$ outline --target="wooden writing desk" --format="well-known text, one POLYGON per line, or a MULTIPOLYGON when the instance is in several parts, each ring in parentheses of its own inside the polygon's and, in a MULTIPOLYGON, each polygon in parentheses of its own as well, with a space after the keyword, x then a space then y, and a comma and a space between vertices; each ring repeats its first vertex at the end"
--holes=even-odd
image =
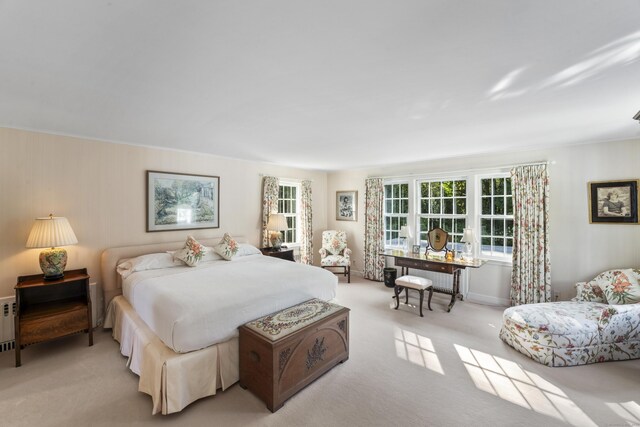
POLYGON ((462 294, 459 293, 460 277, 461 271, 467 268, 479 268, 487 261, 475 259, 472 261, 465 261, 459 260, 449 261, 434 259, 430 257, 428 258, 423 254, 414 254, 396 250, 387 250, 380 254, 386 257, 393 257, 395 266, 402 267, 402 275, 408 274, 409 268, 444 273, 452 275, 452 289, 433 286, 433 291, 439 293, 451 295, 451 300, 447 311, 450 312, 458 296, 462 301, 462 294))

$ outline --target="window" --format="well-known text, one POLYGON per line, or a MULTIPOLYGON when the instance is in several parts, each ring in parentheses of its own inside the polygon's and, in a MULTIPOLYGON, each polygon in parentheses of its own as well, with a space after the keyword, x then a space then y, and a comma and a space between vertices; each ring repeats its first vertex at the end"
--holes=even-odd
POLYGON ((513 244, 513 222, 514 224, 511 178, 505 175, 489 177, 480 179, 481 197, 480 228, 481 254, 485 256, 508 257, 512 256, 513 244))
POLYGON ((278 212, 284 214, 287 220, 287 230, 282 232, 282 239, 283 243, 299 243, 298 237, 299 211, 300 183, 289 183, 281 181, 279 188, 278 203, 278 212))
POLYGON ((438 227, 449 233, 453 245, 448 245, 450 249, 462 250, 463 245, 460 241, 466 226, 467 210, 467 179, 453 179, 451 180, 440 180, 418 181, 419 190, 418 211, 419 221, 418 225, 420 246, 425 247, 427 243, 427 234, 429 230, 438 227))
POLYGON ((401 227, 407 225, 409 213, 409 187, 408 183, 395 183, 385 185, 384 220, 385 246, 401 246, 402 244, 399 238, 399 232, 401 227))

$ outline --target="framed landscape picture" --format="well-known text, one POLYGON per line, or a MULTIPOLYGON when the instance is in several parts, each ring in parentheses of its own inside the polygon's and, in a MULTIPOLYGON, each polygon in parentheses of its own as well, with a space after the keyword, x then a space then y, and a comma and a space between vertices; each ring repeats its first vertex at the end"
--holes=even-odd
POLYGON ((353 221, 357 221, 357 191, 336 191, 336 219, 339 220, 353 221))
POLYGON ((219 228, 219 200, 220 178, 216 176, 209 176, 151 171, 147 171, 147 232, 181 230, 209 228, 219 228))
POLYGON ((588 185, 590 223, 599 223, 638 224, 638 180, 625 180, 618 181, 589 182, 588 185))

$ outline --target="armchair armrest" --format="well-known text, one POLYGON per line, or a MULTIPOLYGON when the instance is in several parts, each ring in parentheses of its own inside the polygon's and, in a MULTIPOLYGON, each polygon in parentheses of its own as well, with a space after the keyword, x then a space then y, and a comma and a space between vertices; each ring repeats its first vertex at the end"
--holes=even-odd
POLYGON ((321 256, 321 258, 323 258, 327 257, 327 250, 325 248, 321 248, 319 251, 319 252, 321 256))
POLYGON ((352 250, 348 248, 345 248, 343 252, 343 256, 346 258, 350 258, 351 254, 352 254, 352 250))

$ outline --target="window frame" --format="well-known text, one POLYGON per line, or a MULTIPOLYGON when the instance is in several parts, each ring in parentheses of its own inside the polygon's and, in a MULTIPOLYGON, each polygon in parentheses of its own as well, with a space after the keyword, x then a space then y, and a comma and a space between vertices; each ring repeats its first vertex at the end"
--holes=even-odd
MULTIPOLYGON (((408 239, 406 248, 410 250, 412 244, 418 244, 420 240, 420 220, 423 216, 420 212, 420 182, 447 181, 466 180, 466 215, 465 226, 475 231, 478 242, 472 245, 472 254, 476 258, 488 261, 492 263, 510 265, 512 264, 512 254, 507 254, 496 256, 491 254, 483 253, 481 249, 481 211, 482 203, 481 180, 486 178, 505 177, 510 177, 510 167, 502 167, 498 168, 478 170, 460 171, 448 173, 420 174, 383 179, 383 186, 403 183, 408 184, 409 198, 409 210, 406 216, 411 236, 408 239)), ((386 239, 387 234, 386 223, 386 189, 385 189, 383 213, 384 243, 384 248, 393 250, 403 249, 403 245, 398 241, 398 245, 390 245, 386 239)), ((464 251, 464 244, 455 241, 455 248, 464 251)), ((465 216, 460 214, 459 218, 465 216)))
POLYGON ((415 231, 416 237, 414 240, 416 244, 420 244, 421 250, 427 246, 427 239, 423 240, 421 235, 427 233, 430 229, 422 231, 421 227, 422 219, 426 220, 428 224, 434 219, 439 219, 439 228, 443 228, 442 220, 451 219, 452 223, 452 231, 447 231, 453 240, 453 244, 448 246, 448 249, 463 250, 464 244, 460 242, 463 232, 469 221, 469 180, 467 176, 449 176, 444 178, 440 177, 420 178, 415 179, 416 193, 415 231), (431 189, 433 183, 440 183, 441 191, 443 183, 449 181, 454 182, 453 192, 451 197, 445 197, 441 192, 439 196, 432 196, 429 194, 426 198, 422 196, 422 183, 428 183, 431 189), (425 199, 432 201, 437 199, 442 200, 452 198, 452 208, 455 213, 449 214, 443 213, 444 208, 441 201, 440 207, 441 212, 437 214, 432 213, 430 208, 428 213, 422 213, 422 200, 425 199), (456 200, 462 197, 456 196, 455 185, 456 181, 465 181, 465 214, 456 213, 456 200), (463 229, 456 233, 456 220, 464 219, 464 224, 463 229))
MULTIPOLYGON (((284 214, 287 219, 288 226, 289 224, 289 218, 295 218, 295 226, 288 228, 288 230, 282 232, 282 243, 290 248, 300 246, 300 217, 301 195, 301 183, 294 181, 279 179, 278 200, 278 213, 284 214), (286 198, 281 198, 280 196, 282 187, 294 187, 296 190, 296 195, 295 199, 290 197, 286 198), (287 212, 282 212, 280 202, 284 202, 291 201, 295 201, 295 207, 296 205, 295 213, 287 212), (295 237, 293 241, 287 241, 287 234, 292 231, 295 237)), ((282 206, 286 208, 286 204, 282 206)))
MULTIPOLYGON (((383 205, 383 230, 384 236, 383 240, 385 249, 402 249, 403 245, 400 241, 400 237, 397 237, 397 244, 387 243, 393 241, 393 238, 387 241, 387 233, 399 233, 401 225, 402 219, 405 218, 405 223, 408 227, 410 225, 409 218, 412 211, 412 195, 411 186, 409 180, 388 180, 383 183, 384 190, 383 205), (407 185, 407 213, 387 212, 387 206, 386 187, 389 185, 407 185), (387 217, 392 218, 399 218, 397 230, 393 229, 387 229, 387 217)), ((398 200, 400 208, 402 204, 401 201, 405 199, 404 197, 400 197, 396 198, 392 196, 391 200, 398 200)))
POLYGON ((479 258, 486 260, 490 260, 509 263, 512 263, 512 253, 502 252, 495 252, 493 249, 493 239, 498 238, 511 239, 511 248, 513 248, 513 232, 509 237, 507 231, 507 221, 511 220, 513 229, 514 214, 515 207, 513 203, 513 187, 511 182, 511 194, 507 195, 506 187, 504 197, 511 197, 512 205, 512 214, 508 216, 506 205, 504 210, 505 214, 494 214, 494 198, 502 196, 494 194, 493 180, 497 178, 511 178, 510 173, 506 171, 497 172, 480 174, 476 176, 477 184, 477 222, 476 226, 478 243, 477 253, 479 258), (482 183, 484 179, 492 179, 492 194, 489 196, 483 196, 482 183), (504 220, 504 231, 502 235, 498 236, 493 233, 493 228, 494 220, 504 220), (482 209, 483 197, 491 197, 492 202, 491 207, 491 214, 483 214, 482 209), (491 235, 483 235, 482 229, 483 218, 491 221, 491 235), (483 237, 492 239, 490 252, 482 249, 483 244, 482 241, 483 237))

